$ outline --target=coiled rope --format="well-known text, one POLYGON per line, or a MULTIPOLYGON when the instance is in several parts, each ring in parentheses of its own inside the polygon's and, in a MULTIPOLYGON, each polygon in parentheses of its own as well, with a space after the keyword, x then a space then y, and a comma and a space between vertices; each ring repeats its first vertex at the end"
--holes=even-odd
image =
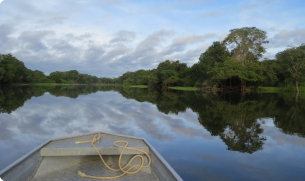
POLYGON ((112 168, 106 163, 97 147, 93 144, 97 141, 102 137, 102 134, 96 134, 91 141, 78 141, 74 143, 77 144, 91 143, 91 146, 95 149, 105 166, 109 169, 116 172, 119 171, 124 172, 121 174, 116 176, 112 176, 100 177, 87 175, 84 173, 80 171, 78 171, 78 175, 82 177, 96 179, 114 179, 119 178, 127 174, 134 174, 138 172, 143 168, 146 168, 150 166, 151 162, 151 158, 148 154, 148 153, 139 149, 128 147, 128 142, 126 141, 121 140, 117 141, 114 142, 114 146, 119 147, 117 148, 122 148, 122 150, 120 154, 118 163, 119 169, 114 169, 112 168), (121 159, 123 154, 125 150, 132 150, 140 152, 144 154, 148 158, 148 162, 147 165, 144 165, 144 157, 141 155, 136 155, 132 157, 128 163, 124 166, 121 165, 121 159), (138 158, 137 157, 141 158, 141 164, 130 165, 134 159, 138 158), (132 172, 131 170, 136 167, 140 167, 136 170, 132 172), (123 143, 126 145, 122 146, 118 145, 117 143, 123 143))

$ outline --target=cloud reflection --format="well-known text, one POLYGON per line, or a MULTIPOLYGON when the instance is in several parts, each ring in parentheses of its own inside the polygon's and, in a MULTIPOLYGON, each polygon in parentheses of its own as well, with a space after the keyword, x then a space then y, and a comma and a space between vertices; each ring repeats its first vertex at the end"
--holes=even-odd
MULTIPOLYGON (((214 107, 197 95, 173 93, 176 99, 168 99, 165 94, 157 99, 146 99, 151 102, 138 102, 137 98, 123 92, 100 92, 91 93, 83 92, 74 98, 64 97, 59 95, 68 96, 67 92, 61 93, 56 89, 52 89, 52 94, 45 92, 42 96, 29 98, 17 102, 18 106, 13 106, 11 110, 3 110, 11 114, 4 113, 0 114, 0 153, 6 153, 0 155, 0 170, 46 140, 59 137, 100 131, 123 134, 146 138, 174 168, 186 180, 199 180, 203 177, 215 180, 249 180, 249 176, 254 179, 267 180, 271 178, 297 179, 302 177, 303 172, 296 171, 305 166, 302 161, 305 153, 305 139, 296 135, 289 135, 279 131, 273 118, 256 119, 260 115, 265 115, 265 112, 253 114, 245 105, 241 103, 240 108, 245 108, 246 112, 238 112, 234 114, 224 114, 223 103, 228 110, 238 110, 236 106, 225 102, 217 101, 213 103, 222 103, 218 109, 223 111, 218 112, 214 104, 214 107), (212 132, 216 125, 210 124, 215 116, 226 115, 223 119, 229 122, 233 130, 241 129, 237 125, 240 115, 246 115, 251 118, 250 123, 254 122, 260 124, 263 131, 261 135, 267 137, 262 150, 258 150, 251 154, 243 154, 239 150, 227 151, 227 146, 218 134, 213 136, 212 132), (158 105, 166 105, 167 102, 177 106, 170 109, 160 110, 158 105), (296 174, 282 175, 282 171, 287 169, 296 174), (194 100, 201 103, 197 106, 190 103, 194 100), (198 121, 206 119, 206 125, 198 121), (203 109, 208 105, 209 111, 203 109), (219 176, 219 169, 223 174, 219 176), (284 164, 281 160, 285 160, 284 164)), ((262 104, 255 104, 259 109, 255 110, 264 110, 262 104)), ((142 91, 133 93, 138 96, 142 91)), ((218 120, 218 124, 222 127, 222 122, 218 120)), ((143 90, 141 95, 148 94, 143 90)), ((244 130, 248 131, 248 126, 244 130)), ((14 94, 19 95, 18 91, 14 94)))
POLYGON ((46 92, 43 96, 37 98, 33 98, 24 103, 24 106, 17 109, 9 115, 7 114, 0 114, 1 125, 0 130, 0 152, 2 153, 18 148, 24 151, 12 152, 8 158, 1 157, 0 169, 2 168, 45 140, 76 134, 81 134, 100 131, 124 134, 158 140, 171 140, 178 135, 182 135, 190 137, 199 136, 203 136, 204 133, 208 134, 202 127, 198 127, 197 115, 190 110, 185 113, 167 116, 157 110, 155 105, 148 103, 142 103, 132 100, 126 99, 116 92, 107 92, 101 93, 97 93, 84 96, 80 96, 76 99, 72 99, 65 97, 55 97, 46 92), (6 144, 12 140, 14 144, 6 144), (190 122, 190 118, 195 121, 190 122))

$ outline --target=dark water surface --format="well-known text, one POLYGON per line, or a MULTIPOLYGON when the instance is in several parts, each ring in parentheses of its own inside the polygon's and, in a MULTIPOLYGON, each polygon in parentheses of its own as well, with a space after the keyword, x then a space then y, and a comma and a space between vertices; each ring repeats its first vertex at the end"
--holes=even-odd
POLYGON ((146 138, 170 164, 184 180, 305 180, 305 100, 301 95, 296 99, 294 93, 288 94, 248 94, 244 97, 232 94, 220 95, 210 95, 194 92, 181 92, 177 91, 160 93, 152 90, 142 89, 124 89, 120 87, 36 87, 30 87, 0 88, 0 170, 48 139, 66 136, 100 131, 123 134, 146 138))

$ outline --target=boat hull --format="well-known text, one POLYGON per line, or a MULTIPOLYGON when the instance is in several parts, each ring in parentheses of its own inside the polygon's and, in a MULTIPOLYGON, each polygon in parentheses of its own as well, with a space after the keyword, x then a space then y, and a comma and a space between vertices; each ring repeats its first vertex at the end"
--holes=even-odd
MULTIPOLYGON (((87 147, 79 150, 73 150, 73 155, 66 155, 70 152, 65 147, 65 155, 57 151, 59 150, 52 150, 60 155, 47 155, 53 153, 49 149, 46 155, 44 151, 48 148, 55 148, 50 146, 64 141, 68 142, 85 136, 89 137, 98 133, 93 133, 91 134, 74 136, 52 140, 50 140, 42 144, 32 151, 22 157, 0 172, 0 177, 5 181, 20 181, 24 180, 27 181, 50 180, 54 181, 59 180, 93 180, 95 179, 84 178, 77 175, 77 171, 81 170, 89 175, 102 176, 114 176, 119 174, 107 169, 103 164, 98 156, 93 154, 85 155, 83 154, 90 153, 87 147), (79 152, 82 154, 75 154, 79 152)), ((99 133, 109 137, 112 139, 123 140, 129 140, 129 143, 133 141, 138 144, 139 141, 143 142, 142 148, 147 150, 151 158, 151 163, 150 167, 144 169, 133 175, 126 175, 120 178, 114 179, 115 180, 182 180, 178 174, 175 171, 150 144, 147 140, 139 138, 122 135, 106 133, 99 133), (143 146, 144 144, 147 148, 143 146)), ((112 155, 110 154, 106 154, 104 157, 107 163, 107 164, 116 166, 119 158, 119 154, 112 155)), ((123 156, 122 162, 127 162, 133 155, 132 151, 123 156)), ((109 153, 109 149, 115 149, 101 146, 100 149, 109 153)), ((138 164, 141 162, 138 159, 138 164)))

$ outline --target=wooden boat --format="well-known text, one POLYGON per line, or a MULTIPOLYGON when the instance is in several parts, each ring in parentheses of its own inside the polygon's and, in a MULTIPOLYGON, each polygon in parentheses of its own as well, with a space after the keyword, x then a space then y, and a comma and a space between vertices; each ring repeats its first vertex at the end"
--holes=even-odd
POLYGON ((47 181, 66 181, 71 180, 75 181, 82 180, 86 181, 95 180, 99 178, 108 179, 113 178, 113 180, 129 180, 133 181, 142 180, 148 181, 153 180, 164 180, 171 181, 182 180, 175 171, 149 143, 144 139, 116 134, 104 133, 93 133, 91 134, 81 135, 58 139, 50 140, 42 144, 7 167, 0 172, 0 178, 4 181, 38 181, 42 180, 47 181), (108 169, 107 164, 111 169, 118 168, 118 173, 108 169), (101 160, 102 158, 105 162, 105 165, 101 160), (130 161, 130 165, 126 165, 130 161), (81 144, 74 144, 76 143, 83 143, 81 144))

